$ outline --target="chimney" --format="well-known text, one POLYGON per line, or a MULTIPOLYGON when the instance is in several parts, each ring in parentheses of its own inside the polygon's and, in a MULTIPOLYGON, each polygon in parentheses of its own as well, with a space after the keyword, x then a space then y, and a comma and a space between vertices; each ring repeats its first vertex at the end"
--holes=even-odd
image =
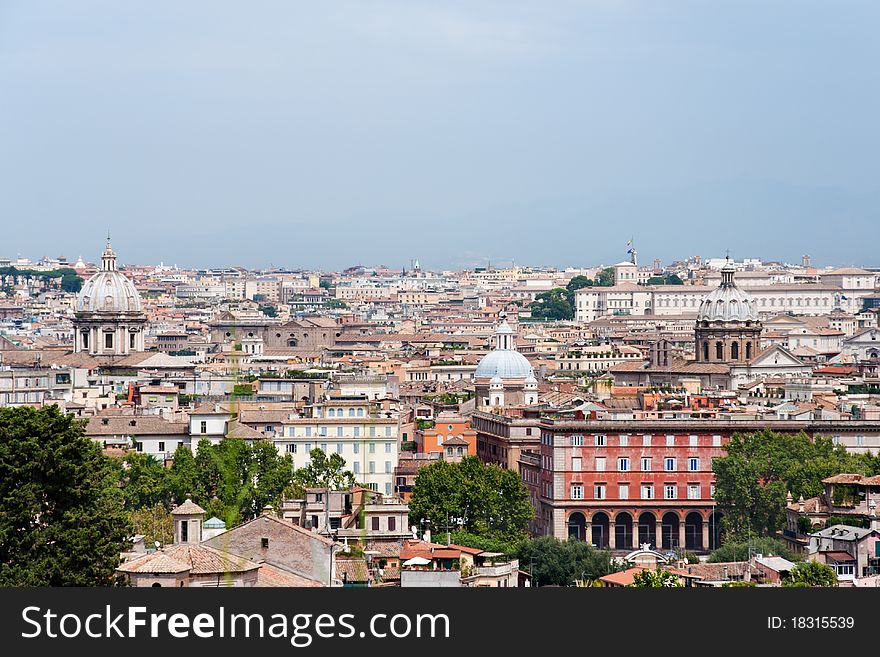
POLYGON ((423 540, 426 542, 431 542, 431 533, 430 529, 426 529, 424 532, 423 536, 423 540))

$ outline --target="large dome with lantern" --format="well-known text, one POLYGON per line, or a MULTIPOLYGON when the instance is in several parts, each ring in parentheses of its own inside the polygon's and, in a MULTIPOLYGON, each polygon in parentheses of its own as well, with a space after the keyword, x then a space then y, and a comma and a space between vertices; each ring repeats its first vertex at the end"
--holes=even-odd
POLYGON ((697 316, 697 322, 709 321, 707 322, 758 321, 759 317, 753 298, 734 283, 734 269, 729 263, 721 270, 722 278, 721 285, 708 294, 701 302, 697 316))
POLYGON ((85 282, 78 295, 75 308, 77 312, 100 313, 138 313, 142 311, 141 299, 137 290, 131 281, 116 268, 116 256, 108 239, 106 247, 102 255, 102 268, 85 282))
POLYGON ((115 253, 108 238, 102 257, 102 268, 85 282, 76 299, 74 318, 74 350, 79 353, 86 353, 98 357, 118 357, 144 351, 146 319, 139 293, 131 281, 117 270, 115 253))
POLYGON ((513 348, 513 331, 506 321, 500 324, 496 330, 496 348, 479 361, 474 377, 479 378, 492 378, 497 377, 503 380, 521 380, 534 376, 533 369, 527 358, 513 348))

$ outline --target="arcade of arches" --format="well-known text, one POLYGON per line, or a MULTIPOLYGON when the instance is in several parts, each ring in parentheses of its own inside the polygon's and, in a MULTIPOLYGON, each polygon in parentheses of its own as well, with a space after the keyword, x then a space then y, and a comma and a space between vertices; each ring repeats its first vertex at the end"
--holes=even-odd
POLYGON ((570 539, 583 540, 600 548, 615 550, 630 550, 649 543, 654 549, 673 549, 681 547, 694 551, 708 551, 716 549, 720 542, 721 513, 716 512, 704 513, 697 511, 681 513, 671 511, 663 512, 646 511, 638 512, 620 511, 616 513, 597 511, 588 516, 579 510, 568 515, 568 535, 570 539))

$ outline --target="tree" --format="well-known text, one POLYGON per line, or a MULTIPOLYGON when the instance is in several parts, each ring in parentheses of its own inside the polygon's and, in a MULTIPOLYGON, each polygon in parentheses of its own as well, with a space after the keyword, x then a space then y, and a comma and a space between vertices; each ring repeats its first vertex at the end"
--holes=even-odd
POLYGON ((170 500, 167 478, 167 471, 163 463, 159 461, 152 455, 135 452, 130 452, 121 460, 122 476, 122 489, 126 505, 130 509, 151 507, 157 504, 168 504, 170 500))
POLYGON ((596 285, 602 287, 609 287, 614 285, 614 269, 611 267, 602 269, 597 275, 596 278, 596 285))
POLYGON ((837 577, 835 572, 830 566, 814 561, 805 561, 798 564, 791 570, 788 578, 784 581, 783 585, 790 587, 835 587, 837 584, 837 577))
POLYGON ((668 571, 658 569, 653 571, 649 570, 643 570, 634 574, 632 587, 641 588, 674 588, 683 586, 678 576, 668 571))
POLYGON ((527 526, 535 513, 529 501, 528 491, 516 473, 491 464, 484 464, 476 457, 470 456, 457 463, 441 461, 421 469, 414 483, 413 493, 409 503, 411 521, 418 525, 423 519, 429 521, 434 528, 449 527, 458 527, 470 533, 510 541, 514 541, 524 537, 527 526))
POLYGON ((818 437, 813 441, 805 434, 779 434, 766 429, 752 434, 735 434, 726 447, 727 455, 714 460, 713 467, 716 477, 716 501, 724 515, 724 530, 742 539, 748 530, 758 535, 771 534, 781 528, 784 520, 786 494, 790 491, 796 499, 802 494, 806 499, 822 492, 822 479, 841 472, 862 472, 865 468, 864 462, 857 457, 847 453, 844 447, 834 445, 830 439, 818 437))
POLYGON ((135 510, 130 513, 130 519, 134 533, 144 535, 144 541, 147 547, 153 546, 157 542, 164 545, 173 542, 173 518, 168 509, 161 503, 154 506, 135 510))
POLYGON ((786 547, 785 543, 777 538, 756 536, 749 541, 727 540, 718 548, 710 553, 708 560, 711 563, 746 561, 756 554, 779 556, 790 561, 795 561, 800 558, 786 547))
POLYGON ((614 571, 609 552, 605 550, 598 550, 583 541, 569 540, 563 541, 551 536, 546 536, 535 539, 527 540, 520 543, 516 554, 521 569, 530 571, 535 586, 555 585, 560 586, 570 586, 576 580, 596 579, 614 571))
POLYGON ((285 497, 296 498, 303 497, 305 488, 327 488, 331 490, 346 490, 356 485, 356 478, 352 472, 345 470, 345 459, 337 453, 332 454, 328 457, 321 448, 313 448, 309 454, 310 460, 308 466, 298 469, 294 472, 289 486, 285 493, 285 497))
POLYGON ((554 288, 552 290, 536 295, 535 300, 530 306, 532 316, 537 319, 554 320, 571 320, 574 316, 574 309, 569 299, 569 292, 563 288, 554 288))
POLYGON ((101 586, 114 584, 114 570, 119 564, 130 530, 122 492, 117 485, 120 472, 118 464, 103 455, 97 443, 84 435, 84 423, 61 413, 56 405, 39 408, 0 408, 0 558, 0 586, 101 586))
MULTIPOLYGON (((189 494, 194 498, 203 500, 208 497, 206 488, 201 485, 196 460, 188 446, 181 444, 175 451, 172 465, 168 472, 167 485, 172 499, 178 503, 182 503, 189 494)), ((209 441, 204 441, 209 445, 209 441)))
POLYGON ((231 526, 241 521, 256 517, 267 504, 278 506, 282 497, 282 493, 290 483, 293 475, 291 454, 281 456, 269 441, 255 441, 252 445, 241 439, 225 438, 215 445, 205 438, 199 442, 193 468, 188 462, 189 457, 182 453, 184 461, 177 472, 172 465, 171 480, 177 496, 192 493, 193 501, 201 505, 209 515, 215 515, 231 526))
POLYGON ((578 275, 571 279, 566 286, 566 290, 570 293, 574 293, 576 290, 595 285, 594 281, 586 276, 578 275))

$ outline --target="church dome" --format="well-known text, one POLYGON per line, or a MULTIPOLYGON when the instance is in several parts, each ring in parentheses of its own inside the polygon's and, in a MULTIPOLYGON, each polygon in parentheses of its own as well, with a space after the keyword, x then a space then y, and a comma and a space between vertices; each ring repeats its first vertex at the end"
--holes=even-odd
POLYGON ((475 372, 475 378, 493 378, 497 376, 502 380, 509 379, 524 379, 531 375, 533 371, 531 365, 525 356, 514 350, 503 350, 495 349, 481 359, 475 372))
POLYGON ((142 309, 141 299, 137 290, 131 281, 116 269, 116 256, 108 239, 107 245, 102 256, 102 269, 87 280, 78 294, 76 305, 76 312, 101 313, 140 313, 142 309))
POLYGON ((496 330, 496 348, 481 359, 475 372, 475 378, 483 378, 507 380, 521 380, 533 375, 533 369, 527 358, 514 349, 513 336, 513 331, 505 320, 496 330))
POLYGON ((701 302, 697 316, 697 322, 757 322, 759 318, 754 301, 751 296, 735 285, 734 278, 734 268, 727 264, 722 270, 722 281, 720 286, 707 295, 701 302))

